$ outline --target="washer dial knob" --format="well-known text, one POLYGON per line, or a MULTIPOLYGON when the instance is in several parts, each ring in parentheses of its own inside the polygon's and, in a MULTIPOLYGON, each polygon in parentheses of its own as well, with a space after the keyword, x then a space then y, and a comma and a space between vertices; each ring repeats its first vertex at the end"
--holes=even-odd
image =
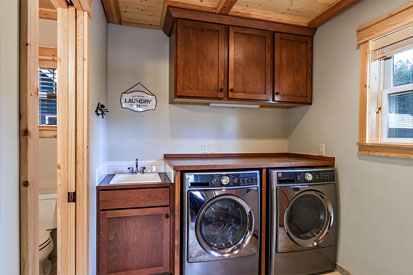
POLYGON ((312 181, 313 177, 314 176, 310 173, 306 173, 305 176, 305 180, 309 182, 312 181))
POLYGON ((221 177, 221 183, 224 185, 228 185, 230 181, 230 180, 228 176, 225 176, 221 177))

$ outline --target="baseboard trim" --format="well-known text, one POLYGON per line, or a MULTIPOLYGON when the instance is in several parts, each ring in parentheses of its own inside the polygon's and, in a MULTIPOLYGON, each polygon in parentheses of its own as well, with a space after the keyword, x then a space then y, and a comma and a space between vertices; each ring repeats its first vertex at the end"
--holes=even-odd
POLYGON ((336 268, 337 272, 338 272, 342 275, 352 275, 351 273, 341 266, 337 264, 336 263, 336 268))

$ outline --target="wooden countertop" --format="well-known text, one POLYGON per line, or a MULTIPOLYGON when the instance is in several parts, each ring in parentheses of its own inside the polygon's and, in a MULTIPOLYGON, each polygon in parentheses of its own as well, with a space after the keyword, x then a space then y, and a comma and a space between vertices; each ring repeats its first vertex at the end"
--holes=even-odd
POLYGON ((115 176, 114 174, 110 174, 108 175, 101 181, 97 187, 97 190, 105 190, 124 189, 128 189, 149 188, 155 188, 166 187, 170 187, 172 183, 171 182, 165 173, 159 173, 159 175, 161 179, 161 183, 157 183, 137 184, 110 184, 110 182, 113 178, 115 176))
POLYGON ((183 170, 187 171, 196 170, 236 169, 267 168, 300 167, 310 167, 321 166, 334 167, 335 163, 335 158, 331 157, 310 155, 289 153, 248 153, 244 154, 165 154, 164 156, 165 162, 174 170, 179 171, 183 170))

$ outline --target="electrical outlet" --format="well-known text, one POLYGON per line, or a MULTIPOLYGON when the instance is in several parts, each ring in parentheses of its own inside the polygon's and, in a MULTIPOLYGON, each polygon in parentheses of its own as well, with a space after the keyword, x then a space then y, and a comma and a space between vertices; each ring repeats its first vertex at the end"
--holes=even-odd
POLYGON ((319 149, 318 151, 319 155, 324 156, 325 156, 325 144, 319 144, 318 149, 319 149))
POLYGON ((209 149, 209 143, 207 142, 201 142, 201 153, 208 153, 209 149))
POLYGON ((211 153, 215 153, 215 143, 214 142, 210 142, 209 145, 209 152, 211 153))

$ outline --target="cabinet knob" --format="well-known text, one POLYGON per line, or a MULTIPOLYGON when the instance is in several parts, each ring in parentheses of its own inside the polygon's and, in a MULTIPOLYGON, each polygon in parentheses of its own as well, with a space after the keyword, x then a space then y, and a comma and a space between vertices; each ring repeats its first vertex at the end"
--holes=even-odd
POLYGON ((277 91, 277 92, 274 94, 278 96, 278 95, 281 93, 277 91))
POLYGON ((232 88, 231 87, 230 92, 234 92, 234 89, 232 88))
POLYGON ((165 214, 165 218, 168 219, 169 219, 169 214, 165 214))
POLYGON ((223 88, 220 88, 219 91, 222 92, 223 92, 223 88))

